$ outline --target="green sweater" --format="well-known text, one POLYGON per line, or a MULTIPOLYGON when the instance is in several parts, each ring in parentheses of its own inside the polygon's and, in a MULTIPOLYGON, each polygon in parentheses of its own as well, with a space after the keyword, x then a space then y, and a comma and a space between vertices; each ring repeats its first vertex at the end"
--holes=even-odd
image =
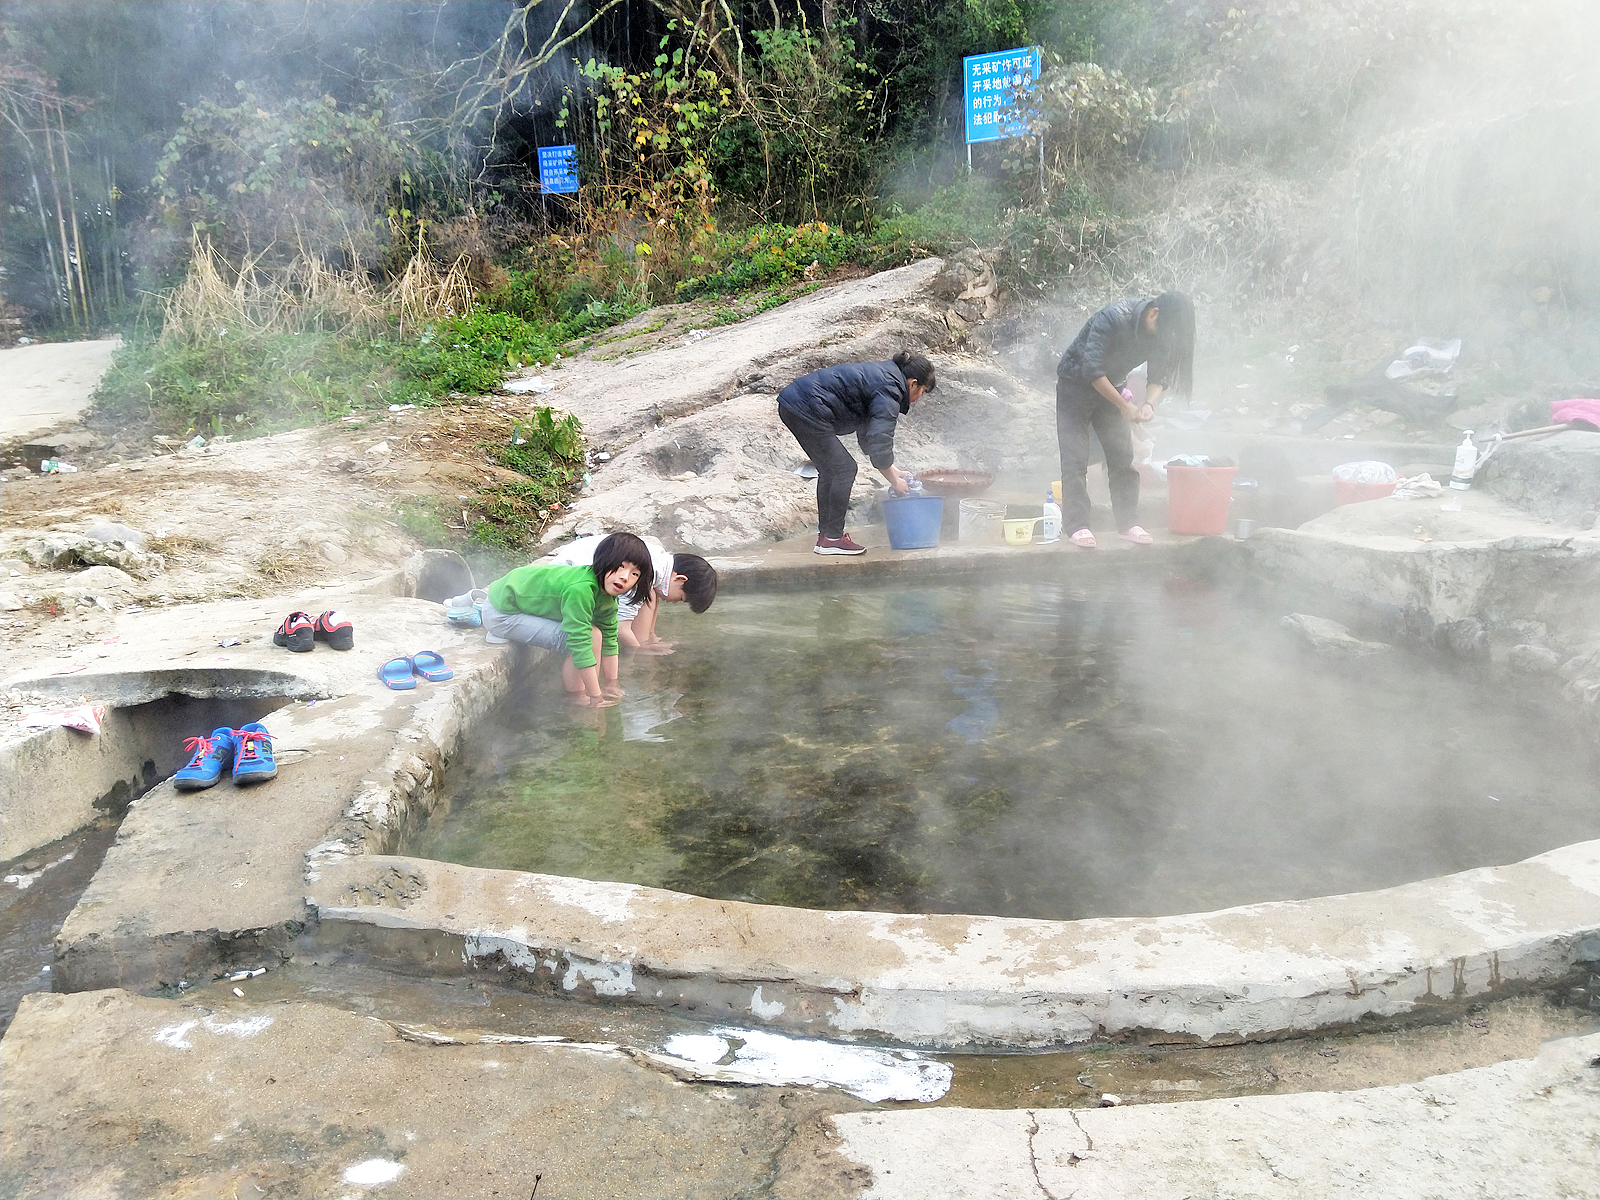
POLYGON ((604 591, 590 566, 532 565, 513 570, 487 587, 489 602, 502 613, 523 613, 560 621, 575 667, 582 668, 595 667, 591 628, 599 627, 602 634, 602 656, 618 655, 617 599, 604 591))

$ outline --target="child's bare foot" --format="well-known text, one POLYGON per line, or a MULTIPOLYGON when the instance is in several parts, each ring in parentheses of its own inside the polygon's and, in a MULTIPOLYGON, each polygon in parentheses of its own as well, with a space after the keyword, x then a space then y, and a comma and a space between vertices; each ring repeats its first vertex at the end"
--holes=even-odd
POLYGON ((638 654, 657 656, 668 655, 674 653, 674 646, 671 642, 659 641, 648 643, 642 643, 637 649, 638 654))
POLYGON ((567 693, 569 701, 578 707, 589 708, 602 708, 612 706, 617 703, 617 699, 603 694, 599 696, 592 696, 584 692, 567 693))

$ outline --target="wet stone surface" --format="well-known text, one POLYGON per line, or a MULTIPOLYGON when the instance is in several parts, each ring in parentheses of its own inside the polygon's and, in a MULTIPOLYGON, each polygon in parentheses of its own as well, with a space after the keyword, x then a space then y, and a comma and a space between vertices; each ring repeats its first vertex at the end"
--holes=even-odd
POLYGON ((467 745, 450 780, 451 810, 415 836, 402 852, 462 863, 660 886, 712 897, 808 907, 992 914, 1056 919, 1164 914, 1371 889, 1521 858, 1600 834, 1590 781, 1600 774, 1600 751, 1562 733, 1564 717, 1554 704, 1505 690, 1491 696, 1427 659, 1399 652, 1348 664, 1308 656, 1280 625, 1281 606, 1191 577, 1070 579, 1070 562, 1051 579, 974 586, 725 597, 705 616, 670 610, 662 624, 682 652, 628 664, 624 704, 601 712, 568 709, 551 672, 543 672, 467 745))
POLYGON ((106 816, 75 833, 0 866, 0 1004, 0 1034, 9 1026, 22 996, 30 992, 52 990, 53 940, 100 864, 107 849, 114 840, 120 820, 106 816))

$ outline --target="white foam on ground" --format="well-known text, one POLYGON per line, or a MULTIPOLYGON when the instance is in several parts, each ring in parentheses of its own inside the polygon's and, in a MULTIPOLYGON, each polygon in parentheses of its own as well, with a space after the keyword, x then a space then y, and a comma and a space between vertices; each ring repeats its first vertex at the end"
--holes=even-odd
POLYGON ((686 1064, 704 1068, 708 1077, 784 1086, 834 1086, 867 1101, 908 1100, 931 1102, 945 1095, 951 1084, 953 1067, 908 1051, 895 1052, 784 1036, 761 1031, 720 1028, 705 1034, 677 1034, 665 1043, 665 1053, 686 1064))
POLYGON ((399 1177, 405 1169, 402 1164, 389 1160, 374 1158, 352 1165, 345 1170, 342 1177, 344 1183, 366 1187, 379 1186, 393 1181, 399 1177))

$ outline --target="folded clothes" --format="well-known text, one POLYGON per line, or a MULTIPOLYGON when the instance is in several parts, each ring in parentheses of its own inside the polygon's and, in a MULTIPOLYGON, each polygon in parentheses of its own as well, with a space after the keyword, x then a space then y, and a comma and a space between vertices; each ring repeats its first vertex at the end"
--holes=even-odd
POLYGON ((1407 500, 1436 497, 1442 494, 1443 486, 1426 472, 1415 476, 1399 478, 1391 498, 1399 500, 1407 500))

